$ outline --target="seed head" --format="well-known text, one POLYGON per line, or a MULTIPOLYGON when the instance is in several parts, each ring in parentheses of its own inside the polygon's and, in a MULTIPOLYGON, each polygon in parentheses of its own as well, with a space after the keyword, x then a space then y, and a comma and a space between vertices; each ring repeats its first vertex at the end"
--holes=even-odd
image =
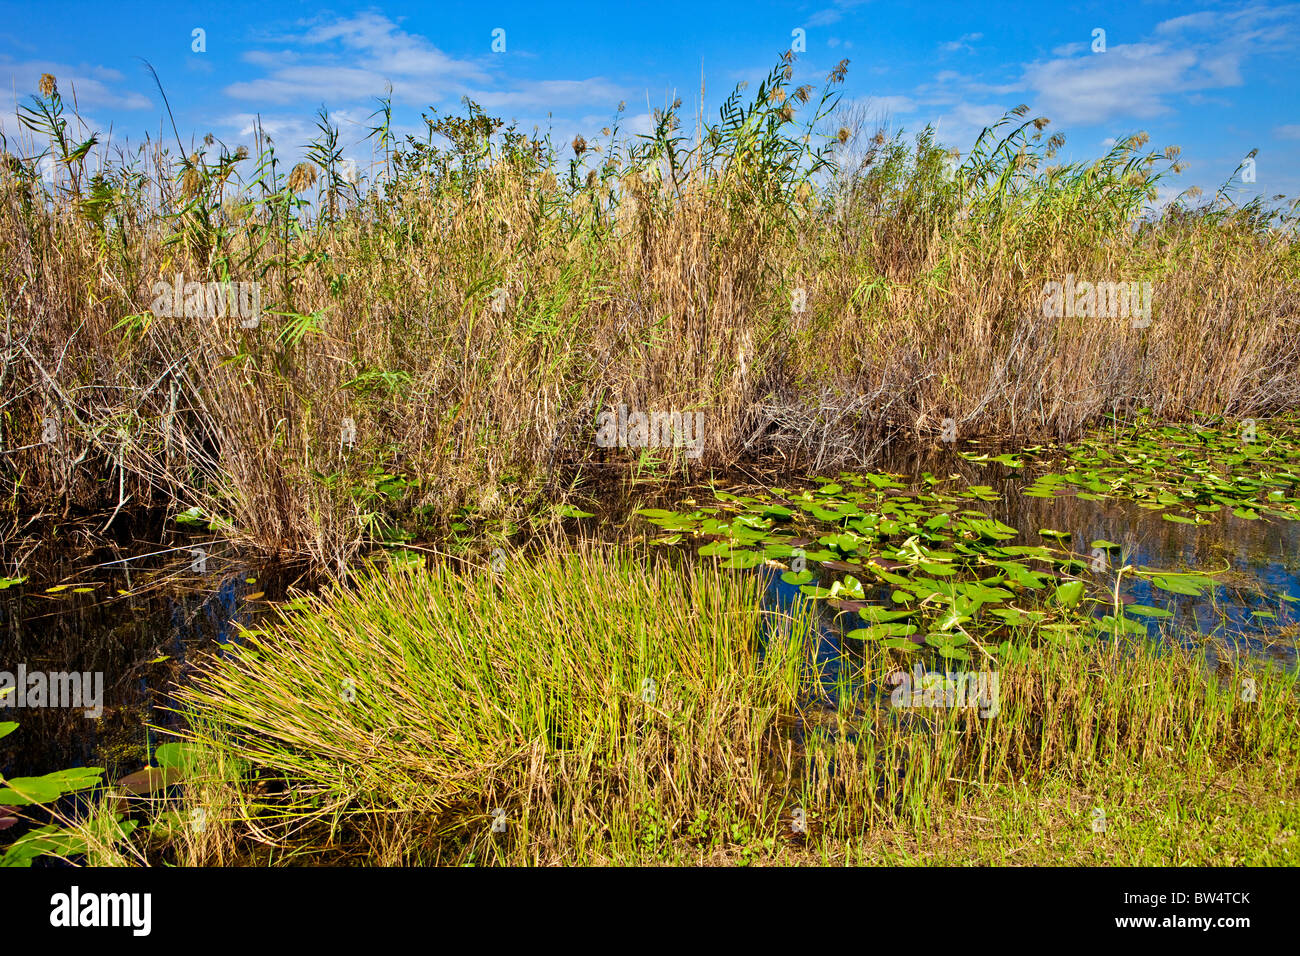
POLYGON ((202 188, 203 178, 198 166, 200 158, 199 153, 194 153, 188 160, 182 180, 182 197, 187 200, 199 194, 202 188))
POLYGON ((40 78, 39 83, 39 89, 42 95, 48 97, 57 94, 57 88, 56 79, 53 74, 43 73, 40 78))
POLYGON ((288 180, 288 188, 291 193, 298 194, 308 189, 316 183, 317 173, 315 166, 308 162, 299 162, 291 171, 288 180))
POLYGON ((841 144, 846 144, 851 137, 851 132, 848 127, 841 126, 836 135, 837 141, 841 144))
POLYGON ((587 150, 587 145, 584 139, 581 135, 577 135, 572 142, 572 147, 576 156, 580 157, 587 150))

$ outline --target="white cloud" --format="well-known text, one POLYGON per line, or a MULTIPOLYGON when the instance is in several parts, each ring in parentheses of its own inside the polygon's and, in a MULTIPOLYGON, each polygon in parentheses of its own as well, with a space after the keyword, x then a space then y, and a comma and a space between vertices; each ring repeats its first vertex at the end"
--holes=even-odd
POLYGON ((1147 118, 1170 112, 1165 96, 1195 88, 1192 75, 1197 65, 1197 56, 1192 50, 1170 51, 1153 44, 1132 44, 1110 47, 1106 53, 1034 63, 1025 68, 1024 81, 1037 95, 1038 107, 1059 124, 1095 124, 1123 116, 1147 118))
POLYGON ((455 102, 466 96, 490 111, 527 110, 538 112, 574 107, 613 106, 627 95, 625 89, 602 77, 523 80, 506 87, 497 64, 503 59, 490 53, 485 41, 483 57, 473 59, 456 58, 442 51, 423 36, 406 32, 382 13, 368 12, 349 17, 311 24, 301 35, 268 37, 278 48, 250 51, 242 57, 247 64, 267 69, 266 75, 229 84, 224 92, 234 99, 260 104, 354 103, 390 92, 394 103, 420 107, 455 102))
POLYGON ((805 22, 809 26, 824 26, 839 22, 843 17, 845 11, 864 4, 869 0, 832 0, 833 6, 817 11, 809 16, 805 22))
POLYGON ((978 32, 963 35, 958 40, 946 42, 940 44, 940 49, 946 52, 955 52, 963 50, 970 52, 975 52, 974 48, 972 44, 979 41, 983 38, 983 34, 978 32))

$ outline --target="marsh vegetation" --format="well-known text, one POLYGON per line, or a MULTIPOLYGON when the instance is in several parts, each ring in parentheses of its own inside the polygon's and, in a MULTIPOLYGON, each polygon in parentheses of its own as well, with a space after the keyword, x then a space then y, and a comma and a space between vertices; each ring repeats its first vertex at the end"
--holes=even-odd
POLYGON ((0 609, 11 654, 107 670, 111 701, 95 731, 73 730, 65 714, 5 712, 0 817, 9 864, 57 856, 94 864, 499 863, 1293 863, 1300 830, 1296 634, 1300 632, 1300 394, 1295 207, 1187 194, 1153 209, 1179 158, 1135 135, 1092 162, 1052 165, 1063 139, 1017 108, 955 159, 926 131, 912 140, 863 126, 836 106, 845 63, 818 90, 793 84, 788 54, 753 92, 736 90, 716 120, 683 129, 680 102, 658 113, 648 136, 620 133, 621 107, 600 137, 564 144, 506 127, 469 103, 463 117, 429 115, 425 139, 394 137, 388 103, 376 111, 370 176, 352 176, 326 113, 307 162, 288 167, 272 141, 174 151, 159 142, 109 158, 50 83, 26 108, 30 128, 49 140, 0 166, 0 293, 5 307, 0 406, 0 609), (1151 290, 1138 316, 1076 303, 1075 275, 1151 290), (1070 277, 1069 307, 1044 309, 1043 290, 1070 277), (65 745, 68 770, 40 742, 65 745))

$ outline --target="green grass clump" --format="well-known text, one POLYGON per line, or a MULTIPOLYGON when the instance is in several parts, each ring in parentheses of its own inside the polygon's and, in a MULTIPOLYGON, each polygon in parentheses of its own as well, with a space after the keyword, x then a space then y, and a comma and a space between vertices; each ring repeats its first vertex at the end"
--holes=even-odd
POLYGON ((304 813, 414 816, 439 837, 548 857, 602 838, 639 818, 638 807, 653 806, 670 821, 726 808, 736 814, 766 818, 767 787, 757 769, 778 737, 778 727, 795 713, 807 621, 760 614, 758 583, 705 569, 679 571, 663 563, 645 569, 625 552, 552 553, 506 564, 498 576, 441 569, 362 573, 351 586, 334 588, 260 633, 249 634, 247 649, 213 665, 184 696, 209 726, 220 725, 222 746, 289 782, 284 801, 304 813), (506 839, 495 840, 490 826, 496 809, 504 810, 506 839), (779 637, 760 655, 761 630, 770 623, 779 637))
MULTIPOLYGON (((950 832, 981 839, 963 823, 970 814, 997 821, 991 832, 1021 832, 1033 793, 1049 798, 1062 833, 1078 830, 1081 801, 1093 800, 1126 827, 1125 859, 1187 861, 1188 850, 1169 843, 1178 805, 1204 806, 1203 789, 1245 770, 1276 782, 1278 801, 1295 797, 1300 734, 1294 675, 1273 669, 1254 673, 1247 694, 1244 670, 1209 674, 1193 652, 1077 635, 1068 642, 1027 632, 996 651, 997 660, 927 665, 928 670, 997 668, 997 707, 938 707, 891 707, 891 674, 914 665, 914 658, 879 646, 845 653, 835 708, 811 704, 807 692, 812 668, 811 616, 763 611, 758 576, 646 558, 624 549, 584 549, 511 560, 498 574, 445 568, 372 570, 288 609, 229 658, 213 661, 184 696, 200 750, 253 770, 219 785, 201 782, 185 800, 214 806, 210 836, 185 844, 188 862, 257 858, 289 861, 302 854, 377 862, 500 863, 932 861, 963 852, 938 836, 950 832), (1165 781, 1176 800, 1157 812, 1123 789, 1125 766, 1165 781), (886 688, 880 697, 862 694, 864 682, 886 688)), ((1242 789, 1241 818, 1280 831, 1266 789, 1242 789)), ((995 862, 991 842, 970 859, 995 862)), ((1042 862, 1065 860, 1039 846, 1042 862)))

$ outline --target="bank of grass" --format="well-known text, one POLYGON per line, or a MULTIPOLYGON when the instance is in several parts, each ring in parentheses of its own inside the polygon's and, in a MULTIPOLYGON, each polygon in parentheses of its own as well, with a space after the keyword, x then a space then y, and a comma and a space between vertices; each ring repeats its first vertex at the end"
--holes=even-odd
POLYGON ((1158 189, 1173 186, 1179 154, 1131 135, 1091 162, 1055 163, 1063 138, 1020 106, 984 132, 945 175, 948 153, 925 131, 913 139, 860 125, 836 100, 848 63, 806 85, 789 53, 759 86, 729 97, 718 118, 684 116, 680 103, 658 112, 646 139, 610 127, 566 144, 504 126, 471 104, 463 117, 430 115, 425 135, 398 142, 382 102, 372 143, 376 162, 356 182, 346 172, 338 130, 324 113, 307 161, 294 165, 269 139, 111 152, 93 144, 52 77, 25 106, 36 140, 11 144, 0 168, 0 298, 4 304, 0 402, 0 541, 14 541, 34 518, 193 511, 240 545, 337 571, 376 541, 446 535, 467 516, 508 523, 544 514, 594 474, 633 472, 655 480, 759 461, 815 470, 870 464, 888 444, 933 442, 941 436, 1069 437, 1104 414, 1149 407, 1156 419, 1260 416, 1297 407, 1300 382, 1294 209, 1233 202, 1231 188, 1153 208, 1158 189), (621 405, 647 412, 704 412, 704 451, 603 449, 594 442, 599 413, 621 405), (1043 316, 1043 285, 1071 274, 1088 281, 1152 283, 1152 319, 1043 316), (155 282, 259 282, 264 314, 251 329, 237 318, 157 315, 155 282))
MULTIPOLYGON (((812 618, 761 610, 759 576, 654 560, 624 549, 579 549, 509 562, 501 571, 368 570, 249 636, 246 650, 213 663, 183 695, 203 761, 186 789, 179 820, 202 810, 203 831, 181 828, 163 853, 188 863, 926 863, 1290 863, 1296 848, 1300 729, 1294 674, 1271 670, 1208 673, 1198 656, 1178 648, 1017 635, 1018 652, 998 661, 999 713, 987 719, 965 709, 898 710, 887 700, 844 694, 837 713, 806 704, 812 618)), ((870 653, 863 666, 878 679, 909 663, 870 653)))

